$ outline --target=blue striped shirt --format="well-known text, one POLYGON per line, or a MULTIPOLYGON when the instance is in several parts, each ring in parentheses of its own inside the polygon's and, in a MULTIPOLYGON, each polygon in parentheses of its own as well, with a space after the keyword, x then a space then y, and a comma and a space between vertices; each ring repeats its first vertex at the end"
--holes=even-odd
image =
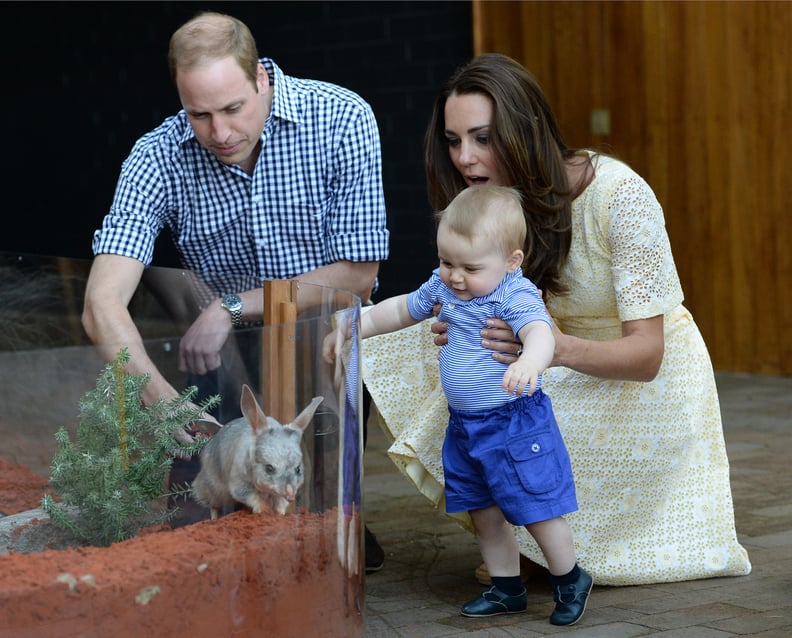
POLYGON ((237 275, 255 280, 291 278, 339 260, 380 261, 388 257, 388 236, 382 180, 379 131, 371 108, 359 95, 330 83, 286 76, 273 60, 262 59, 273 86, 272 108, 261 136, 262 146, 252 177, 237 165, 226 165, 199 144, 183 110, 140 138, 123 164, 112 206, 93 238, 93 254, 109 253, 132 257, 150 266, 156 237, 164 227, 170 230, 186 268, 203 274, 237 275))
POLYGON ((486 296, 465 301, 461 300, 439 279, 439 269, 434 271, 432 277, 417 290, 408 295, 408 310, 414 319, 421 320, 431 317, 435 303, 443 304, 437 319, 448 323, 448 343, 440 350, 440 376, 447 402, 453 408, 464 411, 477 411, 494 408, 520 397, 508 394, 501 387, 507 365, 492 359, 492 352, 481 345, 480 330, 485 327, 487 318, 499 318, 505 321, 515 333, 532 321, 542 320, 552 327, 550 319, 537 287, 519 271, 507 275, 493 292, 486 296))

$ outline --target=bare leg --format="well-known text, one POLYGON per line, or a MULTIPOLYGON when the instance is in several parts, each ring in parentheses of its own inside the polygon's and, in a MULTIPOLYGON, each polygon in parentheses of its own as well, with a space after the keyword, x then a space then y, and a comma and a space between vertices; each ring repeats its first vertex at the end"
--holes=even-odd
POLYGON ((536 541, 548 563, 548 568, 551 574, 558 576, 569 573, 574 567, 576 563, 576 557, 571 530, 566 520, 560 517, 524 526, 536 541))
POLYGON ((501 510, 498 506, 494 505, 484 509, 471 511, 470 514, 478 537, 481 553, 491 576, 519 576, 520 572, 519 561, 519 548, 514 533, 506 521, 501 510))
POLYGON ((576 623, 584 613, 593 583, 591 575, 581 568, 576 568, 576 558, 571 531, 565 519, 560 517, 525 526, 538 543, 548 563, 553 591, 553 599, 556 605, 550 619, 551 624, 564 626, 576 623))

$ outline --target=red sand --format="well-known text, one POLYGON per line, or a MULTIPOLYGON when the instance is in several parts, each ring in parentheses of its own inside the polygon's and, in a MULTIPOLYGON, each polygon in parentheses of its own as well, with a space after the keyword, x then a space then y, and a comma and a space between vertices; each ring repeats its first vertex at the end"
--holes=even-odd
MULTIPOLYGON (((0 555, 0 638, 80 638, 186 636, 197 638, 269 636, 283 638, 317 635, 350 638, 364 635, 363 575, 345 572, 337 556, 337 511, 276 515, 239 511, 215 521, 206 521, 182 528, 151 533, 104 548, 94 547, 44 551, 40 553, 0 555)), ((0 460, 0 511, 10 514, 38 507, 48 480, 0 460)), ((363 530, 358 517, 343 524, 363 530)))

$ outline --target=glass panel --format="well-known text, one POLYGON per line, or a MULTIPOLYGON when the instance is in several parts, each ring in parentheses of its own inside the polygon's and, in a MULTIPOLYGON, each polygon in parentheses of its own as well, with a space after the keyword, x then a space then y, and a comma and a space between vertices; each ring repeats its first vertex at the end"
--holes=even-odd
MULTIPOLYGON (((259 515, 240 505, 222 507, 217 521, 192 499, 176 499, 180 514, 168 523, 106 547, 82 547, 79 554, 65 548, 76 541, 55 528, 37 508, 45 493, 55 493, 48 481, 59 446, 54 434, 63 426, 71 442, 76 442, 81 400, 94 389, 106 364, 83 332, 80 317, 90 261, 0 253, 0 395, 4 411, 0 418, 0 519, 0 555, 0 580, 0 626, 24 636, 120 635, 126 627, 156 635, 204 635, 209 626, 214 635, 312 636, 320 626, 324 636, 364 636, 363 564, 361 504, 362 444, 358 333, 360 301, 349 292, 305 284, 259 282, 216 275, 203 277, 179 269, 148 268, 129 307, 152 361, 178 391, 195 385, 202 397, 219 394, 223 402, 212 412, 223 425, 241 417, 242 384, 248 385, 265 413, 283 423, 291 422, 315 397, 323 397, 302 437, 304 483, 284 516, 266 508, 259 515), (275 286, 268 294, 288 296, 271 311, 281 322, 254 322, 232 332, 222 349, 222 366, 208 375, 195 375, 178 368, 181 337, 205 304, 223 292, 249 289, 258 285, 275 286), (334 366, 323 361, 322 342, 337 325, 345 330, 344 354, 334 366)), ((170 479, 192 477, 182 462, 174 461, 170 479)), ((233 457, 232 467, 255 464, 247 456, 233 457)))

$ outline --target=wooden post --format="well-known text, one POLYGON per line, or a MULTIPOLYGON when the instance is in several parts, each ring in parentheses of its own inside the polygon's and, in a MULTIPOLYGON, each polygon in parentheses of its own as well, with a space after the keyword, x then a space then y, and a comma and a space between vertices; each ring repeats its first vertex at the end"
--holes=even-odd
POLYGON ((283 423, 290 423, 296 416, 296 359, 295 324, 297 316, 297 282, 293 280, 264 281, 263 291, 264 311, 263 324, 261 392, 264 412, 283 423))

